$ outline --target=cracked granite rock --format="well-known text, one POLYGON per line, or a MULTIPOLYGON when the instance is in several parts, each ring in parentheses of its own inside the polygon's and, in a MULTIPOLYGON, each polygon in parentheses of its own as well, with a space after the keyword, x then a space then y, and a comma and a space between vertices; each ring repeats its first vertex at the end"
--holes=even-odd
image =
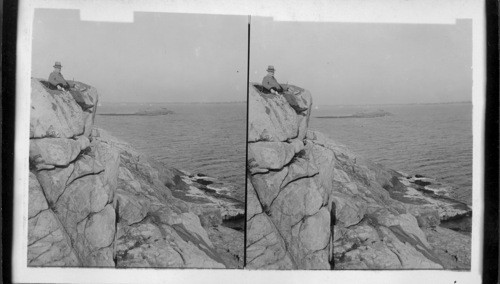
POLYGON ((182 191, 181 177, 187 179, 179 170, 167 167, 137 152, 128 144, 113 137, 103 130, 95 129, 93 124, 98 100, 97 90, 89 85, 85 91, 76 93, 47 89, 42 80, 32 79, 30 132, 28 230, 28 267, 54 266, 93 267, 168 267, 191 268, 230 268, 243 267, 243 232, 225 226, 225 221, 244 218, 243 202, 230 196, 231 187, 209 177, 189 185, 198 192, 197 198, 177 198, 171 191, 182 191))
MULTIPOLYGON (((247 202, 247 268, 256 269, 470 269, 470 237, 464 232, 455 232, 445 228, 443 222, 462 221, 470 218, 471 210, 468 206, 450 198, 445 187, 436 182, 406 176, 365 159, 320 133, 307 129, 313 99, 307 90, 292 86, 301 91, 297 94, 275 95, 261 93, 257 84, 251 84, 249 96, 249 112, 247 202), (454 248, 442 246, 447 242, 458 245, 454 248)), ((454 228, 460 227, 454 223, 454 228)))

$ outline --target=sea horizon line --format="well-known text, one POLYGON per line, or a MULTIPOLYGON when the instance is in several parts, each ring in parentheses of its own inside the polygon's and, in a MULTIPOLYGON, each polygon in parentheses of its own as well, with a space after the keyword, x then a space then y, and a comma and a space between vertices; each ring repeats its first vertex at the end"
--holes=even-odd
POLYGON ((380 103, 360 104, 314 104, 312 105, 319 106, 379 106, 400 105, 431 105, 452 104, 472 104, 472 101, 454 101, 450 102, 427 102, 419 103, 415 102, 407 103, 380 103))
POLYGON ((245 101, 231 101, 223 102, 225 101, 207 102, 127 102, 107 101, 100 101, 101 104, 115 104, 119 105, 128 104, 139 104, 143 105, 154 104, 242 104, 247 102, 245 101))

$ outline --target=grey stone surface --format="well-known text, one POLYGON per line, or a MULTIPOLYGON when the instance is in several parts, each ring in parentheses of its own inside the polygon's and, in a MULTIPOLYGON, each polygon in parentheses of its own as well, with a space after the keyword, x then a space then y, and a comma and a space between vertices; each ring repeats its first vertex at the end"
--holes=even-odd
POLYGON ((464 235, 439 227, 440 222, 444 219, 469 214, 471 210, 440 191, 435 190, 435 194, 425 194, 425 190, 416 190, 415 178, 407 179, 400 174, 357 155, 343 145, 339 144, 318 132, 308 130, 312 99, 308 91, 304 90, 294 95, 279 96, 262 94, 252 87, 249 99, 249 158, 247 163, 250 173, 248 181, 247 244, 247 268, 252 269, 457 269, 470 269, 470 238, 464 235), (457 246, 456 250, 444 245, 446 241, 457 246), (285 145, 290 145, 290 150, 284 150, 285 145))

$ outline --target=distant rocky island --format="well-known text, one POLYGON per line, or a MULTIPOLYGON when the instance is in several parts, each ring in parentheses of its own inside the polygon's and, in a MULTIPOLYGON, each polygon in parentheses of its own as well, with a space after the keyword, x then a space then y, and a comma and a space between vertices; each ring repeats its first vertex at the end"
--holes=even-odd
POLYGON ((174 112, 165 108, 149 108, 145 110, 141 110, 134 113, 108 113, 100 114, 98 115, 107 116, 153 116, 166 115, 173 114, 174 112))
POLYGON ((38 79, 32 79, 30 130, 29 169, 28 235, 27 262, 28 267, 112 267, 129 268, 133 267, 178 268, 243 268, 244 242, 244 202, 233 197, 234 185, 200 174, 192 174, 161 163, 148 157, 101 129, 93 128, 98 96, 97 90, 90 86, 75 99, 75 93, 48 90, 38 79))
POLYGON ((379 117, 392 116, 393 114, 389 112, 379 109, 380 110, 368 111, 358 112, 351 115, 335 116, 314 116, 317 118, 327 119, 336 118, 374 118, 379 117))
POLYGON ((251 84, 249 95, 248 147, 246 265, 250 269, 323 269, 327 270, 392 269, 441 269, 470 270, 471 260, 471 238, 470 234, 472 210, 468 205, 449 197, 453 188, 428 177, 405 174, 382 166, 352 152, 347 147, 332 140, 319 132, 308 129, 313 97, 307 89, 294 96, 277 96, 261 93, 257 84, 251 84))

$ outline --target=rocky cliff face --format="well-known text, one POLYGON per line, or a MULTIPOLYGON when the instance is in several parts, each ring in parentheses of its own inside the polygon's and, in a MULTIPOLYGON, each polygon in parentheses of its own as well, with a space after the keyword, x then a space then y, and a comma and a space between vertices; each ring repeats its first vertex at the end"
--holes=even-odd
POLYGON ((248 168, 247 191, 248 196, 247 213, 247 267, 253 269, 464 269, 470 269, 470 237, 466 233, 453 231, 440 225, 454 220, 462 224, 471 214, 471 209, 466 205, 449 198, 449 194, 430 179, 419 176, 408 177, 358 156, 320 133, 308 130, 308 125, 312 102, 311 94, 305 89, 296 95, 275 96, 258 92, 260 87, 254 84, 250 86, 249 101, 248 168))
POLYGON ((48 90, 39 79, 32 79, 30 135, 30 155, 28 226, 28 266, 146 267, 183 267, 228 268, 242 267, 243 255, 243 232, 228 228, 241 226, 222 226, 226 222, 237 223, 244 215, 244 204, 223 192, 224 184, 209 177, 194 175, 164 166, 137 152, 127 144, 93 127, 98 97, 96 89, 90 86, 83 92, 48 90))

